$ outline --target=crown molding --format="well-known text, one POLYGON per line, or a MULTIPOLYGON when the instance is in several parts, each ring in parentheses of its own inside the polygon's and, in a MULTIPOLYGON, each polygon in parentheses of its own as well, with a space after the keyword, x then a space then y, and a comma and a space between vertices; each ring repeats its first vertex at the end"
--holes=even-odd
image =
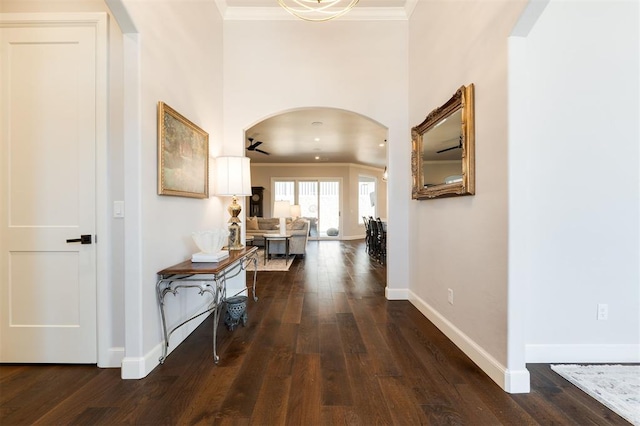
POLYGON ((405 7, 405 13, 408 20, 412 15, 418 2, 418 0, 406 0, 405 7))
POLYGON ((350 167, 348 168, 355 167, 362 169, 366 169, 381 172, 385 169, 384 168, 360 164, 354 163, 251 163, 251 167, 266 167, 264 168, 273 167, 350 167))
MULTIPOLYGON (((277 5, 273 7, 229 7, 225 0, 214 0, 224 21, 301 21, 300 19, 293 16, 277 5)), ((347 14, 336 19, 336 21, 406 21, 413 11, 418 0, 407 0, 405 7, 356 7, 347 14)))

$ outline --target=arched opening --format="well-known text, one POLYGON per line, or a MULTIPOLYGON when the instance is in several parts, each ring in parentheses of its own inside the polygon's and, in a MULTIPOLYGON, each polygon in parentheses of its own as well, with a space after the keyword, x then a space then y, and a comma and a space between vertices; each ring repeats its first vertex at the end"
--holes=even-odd
POLYGON ((364 205, 364 201, 375 206, 373 211, 377 217, 387 218, 387 189, 383 176, 387 163, 387 147, 388 129, 378 122, 360 114, 342 109, 323 107, 306 107, 279 112, 256 123, 245 129, 245 155, 252 159, 252 184, 259 193, 250 202, 247 215, 254 216, 272 217, 274 200, 289 200, 291 204, 300 206, 300 216, 311 221, 309 239, 349 239, 364 238, 365 233, 360 204, 364 205), (375 188, 363 196, 362 181, 367 182, 366 188, 375 188))

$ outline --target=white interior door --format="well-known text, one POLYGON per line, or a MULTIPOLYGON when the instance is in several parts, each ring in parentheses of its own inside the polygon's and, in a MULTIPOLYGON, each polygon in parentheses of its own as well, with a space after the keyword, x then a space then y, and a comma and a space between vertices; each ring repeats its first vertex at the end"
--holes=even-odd
POLYGON ((0 192, 0 297, 0 362, 53 363, 97 363, 96 318, 96 198, 96 33, 95 28, 70 26, 41 28, 0 28, 1 55, 0 62, 1 101, 0 192), (89 235, 93 244, 67 241, 80 239, 82 235, 89 235))

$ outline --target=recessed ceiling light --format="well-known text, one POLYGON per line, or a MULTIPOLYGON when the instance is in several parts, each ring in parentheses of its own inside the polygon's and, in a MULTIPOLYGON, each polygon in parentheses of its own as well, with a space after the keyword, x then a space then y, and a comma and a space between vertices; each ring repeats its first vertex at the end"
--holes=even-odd
POLYGON ((313 139, 315 140, 313 141, 319 142, 320 140, 321 139, 317 137, 313 139))
POLYGON ((380 143, 379 146, 379 147, 383 147, 386 145, 384 143, 380 143))
POLYGON ((321 158, 319 156, 315 156, 315 160, 319 160, 321 158))

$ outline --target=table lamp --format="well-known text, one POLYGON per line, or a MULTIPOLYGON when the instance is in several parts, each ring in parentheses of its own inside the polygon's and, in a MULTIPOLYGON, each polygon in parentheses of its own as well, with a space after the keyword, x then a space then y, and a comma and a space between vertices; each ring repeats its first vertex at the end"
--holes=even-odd
POLYGON ((290 208, 291 216, 294 220, 295 219, 299 218, 301 215, 301 209, 300 205, 291 205, 291 210, 290 208))
POLYGON ((274 206, 273 213, 272 217, 280 219, 279 224, 280 235, 286 235, 286 218, 291 216, 291 205, 289 201, 275 201, 274 206))
POLYGON ((232 202, 227 209, 231 217, 228 222, 229 224, 229 242, 228 246, 229 250, 239 250, 245 248, 241 243, 241 231, 239 215, 241 211, 241 205, 237 203, 237 197, 242 196, 251 196, 251 190, 250 161, 249 157, 234 156, 222 156, 215 159, 214 183, 215 195, 220 196, 232 196, 232 202))

